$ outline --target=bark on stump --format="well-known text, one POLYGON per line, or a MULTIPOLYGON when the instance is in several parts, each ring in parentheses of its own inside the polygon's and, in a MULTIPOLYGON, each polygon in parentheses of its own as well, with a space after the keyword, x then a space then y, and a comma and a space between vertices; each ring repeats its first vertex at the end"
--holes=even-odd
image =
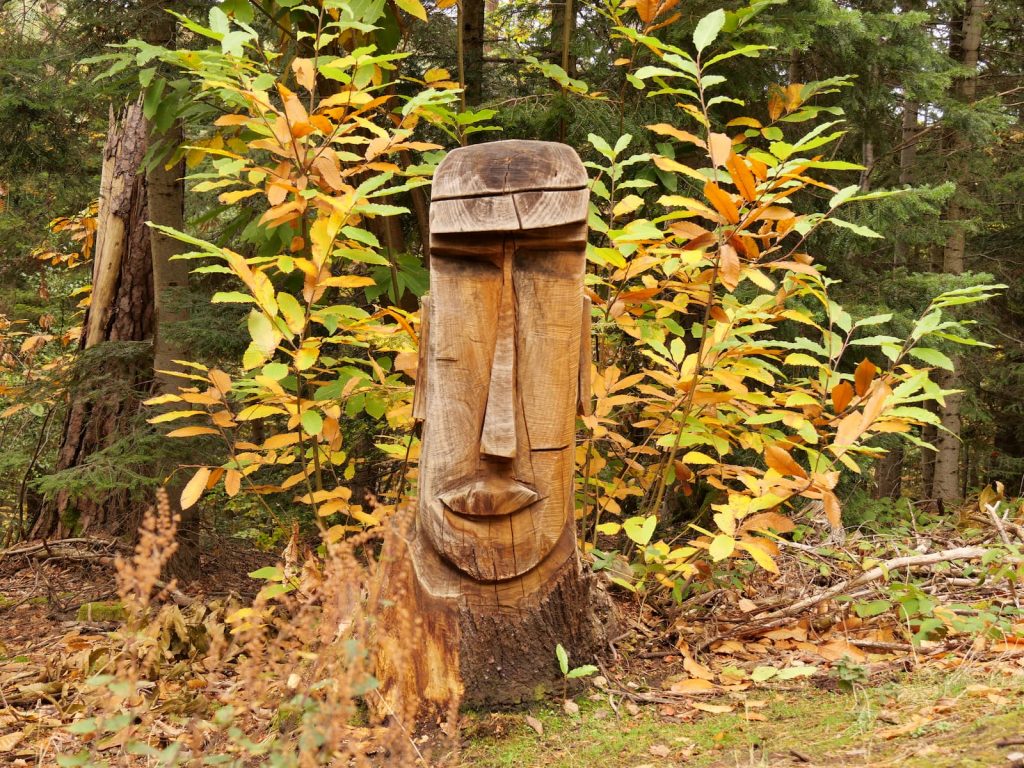
POLYGON ((481 707, 514 704, 540 697, 563 683, 554 652, 559 643, 568 650, 573 666, 588 662, 603 645, 608 617, 592 575, 584 575, 576 548, 573 476, 576 413, 589 408, 589 302, 583 292, 587 202, 586 173, 570 147, 542 142, 505 141, 454 150, 436 172, 431 209, 431 296, 424 300, 414 417, 423 424, 417 509, 404 552, 387 553, 385 594, 390 602, 378 621, 377 673, 381 684, 380 711, 417 719, 449 712, 460 703, 481 707))
MULTIPOLYGON (((57 472, 82 465, 87 457, 113 444, 132 428, 142 400, 150 393, 152 384, 153 286, 145 175, 139 171, 149 141, 141 101, 127 106, 117 118, 111 113, 102 171, 91 303, 86 314, 80 344, 86 355, 82 367, 87 386, 73 387, 56 466, 57 472), (125 354, 129 344, 143 342, 132 354, 125 354), (113 344, 122 344, 117 355, 113 344)), ((99 493, 95 498, 81 497, 73 500, 65 490, 44 504, 31 530, 32 537, 50 538, 99 530, 112 534, 131 533, 137 527, 143 505, 125 489, 99 493)))

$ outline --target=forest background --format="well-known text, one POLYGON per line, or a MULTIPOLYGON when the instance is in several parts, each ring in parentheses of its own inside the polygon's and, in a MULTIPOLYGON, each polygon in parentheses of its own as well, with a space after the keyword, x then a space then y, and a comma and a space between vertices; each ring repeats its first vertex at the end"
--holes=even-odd
MULTIPOLYGON (((415 484, 416 435, 411 415, 419 298, 427 289, 427 179, 447 148, 499 137, 568 142, 593 171, 589 291, 595 306, 595 412, 579 424, 577 515, 586 559, 624 593, 678 602, 779 571, 780 539, 841 545, 849 531, 897 534, 881 548, 891 555, 912 550, 921 525, 968 532, 993 504, 1009 555, 998 578, 1016 582, 1020 553, 1009 539, 1024 486, 1022 292, 1024 150, 1021 11, 1012 0, 894 3, 763 0, 722 10, 713 2, 370 2, 117 2, 8 0, 0 6, 0 365, 0 532, 6 547, 34 539, 132 537, 161 484, 182 518, 170 574, 197 577, 219 541, 236 539, 300 563, 294 548, 371 532, 398 510, 415 484), (129 234, 117 277, 105 285, 94 273, 102 163, 120 147, 135 152, 137 210, 119 212, 129 234)), ((866 617, 902 606, 916 643, 958 628, 891 595, 858 611, 866 617)), ((1018 615, 1009 609, 980 628, 1006 632, 1018 615)), ((257 577, 287 588, 290 575, 271 566, 257 577)))

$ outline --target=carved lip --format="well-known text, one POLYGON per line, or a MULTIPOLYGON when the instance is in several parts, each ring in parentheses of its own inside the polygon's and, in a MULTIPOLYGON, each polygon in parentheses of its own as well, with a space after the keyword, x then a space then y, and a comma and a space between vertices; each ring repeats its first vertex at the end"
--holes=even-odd
POLYGON ((473 480, 445 493, 439 495, 439 499, 452 511, 465 517, 489 517, 510 515, 540 500, 540 495, 527 486, 509 478, 498 478, 488 477, 473 480))

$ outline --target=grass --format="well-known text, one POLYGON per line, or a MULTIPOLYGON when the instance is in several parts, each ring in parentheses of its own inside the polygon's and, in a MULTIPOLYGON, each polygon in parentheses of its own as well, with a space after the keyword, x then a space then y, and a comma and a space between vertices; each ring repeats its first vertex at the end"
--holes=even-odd
POLYGON ((526 724, 526 713, 469 716, 461 759, 463 768, 629 768, 683 765, 697 767, 801 765, 888 765, 915 768, 989 766, 1006 764, 1007 749, 995 747, 997 739, 1024 736, 1024 677, 1018 667, 1016 674, 982 670, 919 672, 876 688, 856 688, 852 693, 828 692, 809 686, 786 690, 758 687, 732 698, 722 697, 714 703, 736 705, 733 713, 713 714, 684 710, 666 717, 667 710, 648 704, 631 716, 619 701, 617 716, 604 696, 581 701, 579 715, 570 716, 551 706, 530 712, 544 726, 541 736, 526 724))

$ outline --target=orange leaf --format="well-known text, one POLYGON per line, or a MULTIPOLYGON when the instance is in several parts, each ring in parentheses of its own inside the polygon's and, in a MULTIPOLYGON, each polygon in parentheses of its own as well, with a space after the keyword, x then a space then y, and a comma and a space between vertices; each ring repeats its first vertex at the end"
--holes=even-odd
POLYGON ((239 471, 232 469, 227 471, 224 482, 225 490, 229 497, 234 497, 239 492, 242 475, 239 471))
POLYGON ((712 204, 717 211, 729 222, 734 224, 739 222, 740 217, 739 212, 731 196, 714 183, 709 181, 704 185, 704 194, 712 204))
POLYGON ((741 270, 741 266, 737 251, 732 245, 726 243, 721 246, 719 253, 719 265, 718 270, 719 278, 724 286, 731 292, 737 287, 741 270))
POLYGON ((779 119, 782 115, 785 107, 784 94, 781 88, 775 84, 770 87, 769 101, 767 106, 769 117, 773 122, 779 119))
POLYGON ((757 195, 756 190, 756 182, 754 177, 743 158, 739 157, 736 153, 730 152, 726 165, 734 183, 744 199, 750 202, 755 200, 757 195))
POLYGON ((779 533, 787 533, 795 530, 795 525, 792 520, 776 512, 765 512, 757 514, 745 519, 740 529, 741 533, 748 530, 765 530, 772 529, 779 533))
POLYGON ((792 457, 785 449, 778 445, 770 445, 766 447, 764 454, 765 460, 768 466, 783 475, 791 475, 806 478, 807 474, 805 470, 792 457))
POLYGON ((834 528, 839 528, 841 525, 841 506, 839 500, 833 492, 828 490, 823 490, 822 495, 824 510, 829 523, 834 528))
POLYGON ((878 368, 868 359, 865 357, 857 367, 855 373, 855 386, 857 395, 862 396, 866 393, 878 368))
POLYGON ((849 383, 844 381, 834 387, 831 394, 834 410, 836 414, 841 413, 848 406, 852 399, 854 393, 853 389, 849 383))
POLYGON ((708 693, 716 691, 718 687, 708 680, 701 678, 690 678, 673 683, 670 688, 670 692, 687 694, 700 693, 708 693))
POLYGON ((721 166, 726 164, 732 151, 732 142, 728 135, 721 133, 713 133, 709 134, 708 140, 709 144, 709 151, 713 165, 716 167, 721 166))
POLYGON ((292 67, 297 83, 311 93, 315 85, 315 71, 313 63, 309 58, 295 58, 292 62, 292 67))
POLYGON ((862 424, 862 414, 856 411, 854 411, 842 419, 838 426, 833 446, 837 448, 848 446, 853 444, 863 431, 862 424))

